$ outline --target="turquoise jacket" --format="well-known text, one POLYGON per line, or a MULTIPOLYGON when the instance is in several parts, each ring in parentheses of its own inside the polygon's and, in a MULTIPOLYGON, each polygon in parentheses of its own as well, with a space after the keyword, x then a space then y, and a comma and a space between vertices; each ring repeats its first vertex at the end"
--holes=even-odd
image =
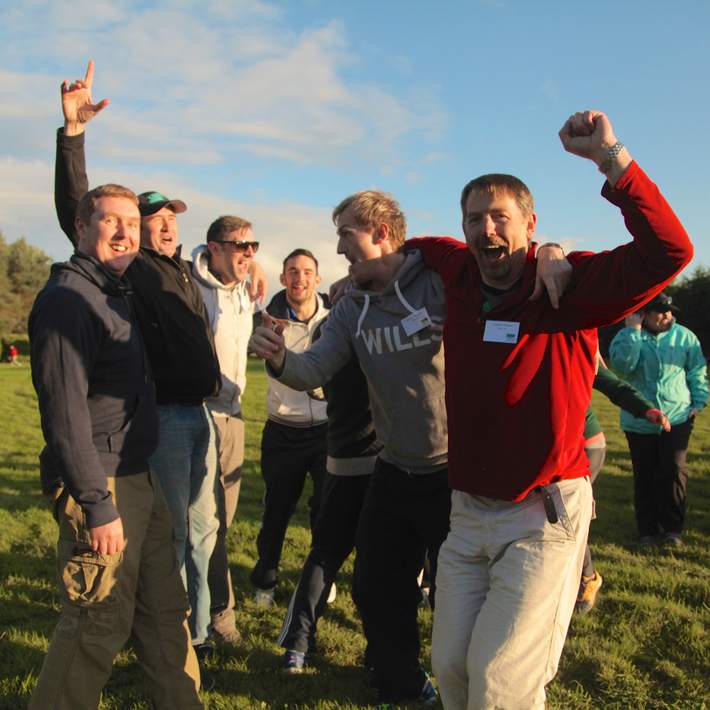
MULTIPOLYGON (((667 415, 672 425, 680 424, 688 419, 691 409, 701 409, 706 405, 709 394, 705 359, 698 339, 692 331, 674 322, 668 331, 654 335, 645 329, 623 328, 614 338, 610 347, 610 359, 612 367, 659 409, 667 415)), ((621 426, 624 431, 636 433, 658 433, 660 428, 623 410, 621 416, 621 426)))

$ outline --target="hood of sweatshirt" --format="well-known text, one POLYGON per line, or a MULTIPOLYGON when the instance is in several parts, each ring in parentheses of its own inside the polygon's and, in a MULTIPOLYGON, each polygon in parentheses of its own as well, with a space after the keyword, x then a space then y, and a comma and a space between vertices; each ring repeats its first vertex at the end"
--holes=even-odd
POLYGON ((192 253, 192 259, 193 265, 192 272, 193 276, 199 284, 212 289, 217 289, 230 290, 234 286, 225 286, 209 269, 209 252, 207 246, 203 244, 197 246, 192 253))

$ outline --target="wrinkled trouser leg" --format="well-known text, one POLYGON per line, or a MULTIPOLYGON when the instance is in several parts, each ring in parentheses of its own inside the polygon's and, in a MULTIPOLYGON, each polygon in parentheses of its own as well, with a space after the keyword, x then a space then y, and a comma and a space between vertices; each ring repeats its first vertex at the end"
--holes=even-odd
POLYGON ((157 477, 152 473, 150 480, 154 493, 153 511, 142 547, 133 629, 136 654, 148 680, 149 693, 157 709, 164 710, 175 708, 202 708, 197 692, 200 686, 200 675, 197 659, 192 646, 187 620, 189 607, 171 542, 173 534, 172 518, 157 477))
POLYGON ((368 661, 374 665, 376 684, 381 702, 395 702, 418 697, 426 678, 419 661, 420 642, 417 615, 420 596, 417 579, 428 549, 431 559, 432 570, 435 574, 439 547, 446 536, 449 525, 450 495, 446 470, 424 475, 412 475, 378 459, 363 505, 358 528, 354 599, 363 622, 363 628, 368 645, 368 661))
POLYGON ((328 474, 324 486, 320 512, 313 534, 313 543, 292 598, 277 642, 286 649, 299 651, 305 653, 309 651, 315 637, 317 621, 323 612, 331 585, 343 563, 353 549, 358 522, 363 501, 370 479, 370 475, 345 476, 328 474))
POLYGON ((547 486, 560 518, 556 524, 549 523, 540 495, 533 493, 519 504, 473 496, 457 491, 452 496, 451 531, 440 551, 437 584, 439 597, 434 616, 432 661, 444 705, 448 710, 513 710, 545 707, 545 686, 555 675, 576 598, 592 508, 592 491, 587 478, 547 486))
POLYGON ((173 518, 175 533, 175 549, 192 609, 189 622, 193 643, 201 643, 207 638, 210 619, 210 598, 208 580, 209 561, 214 547, 218 529, 216 486, 217 482, 217 460, 216 437, 211 417, 204 406, 159 405, 160 429, 160 444, 148 462, 158 477, 173 518))
POLYGON ((161 598, 151 612, 161 613, 172 604, 175 608, 168 623, 163 624, 163 634, 171 642, 156 654, 143 654, 142 663, 148 674, 149 690, 157 707, 200 708, 201 704, 197 695, 199 676, 185 627, 187 607, 184 591, 177 575, 173 551, 170 544, 172 529, 165 526, 162 497, 156 497, 148 473, 118 478, 108 477, 108 484, 123 524, 126 546, 122 552, 111 555, 101 555, 92 551, 84 514, 79 506, 64 488, 59 490, 56 502, 56 515, 59 525, 58 562, 62 610, 29 707, 35 709, 83 710, 97 707, 101 691, 110 674, 114 658, 126 642, 134 625, 134 608, 142 603, 141 577, 146 543, 154 538, 157 528, 163 561, 162 569, 168 573, 160 577, 161 598), (179 702, 163 702, 164 690, 160 686, 171 683, 182 690, 179 702), (154 679, 158 675, 162 676, 159 683, 154 679))
POLYGON ((322 481, 325 476, 327 423, 311 427, 293 427, 267 420, 262 434, 261 457, 262 475, 265 487, 264 504, 261 527, 257 537, 257 561, 250 575, 251 584, 260 589, 273 589, 277 582, 277 573, 286 531, 304 487, 306 475, 310 472, 313 482, 313 494, 309 500, 310 518, 312 527, 318 511, 322 481))
POLYGON ((221 416, 217 415, 213 417, 218 436, 218 446, 220 473, 217 489, 217 507, 219 526, 215 546, 210 560, 208 577, 210 592, 212 625, 218 631, 222 630, 226 632, 233 630, 235 623, 234 611, 235 601, 227 554, 227 535, 236 513, 241 483, 241 469, 244 459, 245 426, 241 416, 221 416))

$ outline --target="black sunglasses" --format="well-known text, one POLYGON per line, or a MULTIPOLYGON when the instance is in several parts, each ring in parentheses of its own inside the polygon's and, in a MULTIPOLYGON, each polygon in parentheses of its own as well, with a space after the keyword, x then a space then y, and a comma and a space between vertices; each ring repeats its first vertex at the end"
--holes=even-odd
POLYGON ((218 243, 223 244, 227 244, 232 245, 232 249, 235 251, 246 251, 250 246, 255 254, 259 250, 259 241, 223 240, 210 240, 218 243))

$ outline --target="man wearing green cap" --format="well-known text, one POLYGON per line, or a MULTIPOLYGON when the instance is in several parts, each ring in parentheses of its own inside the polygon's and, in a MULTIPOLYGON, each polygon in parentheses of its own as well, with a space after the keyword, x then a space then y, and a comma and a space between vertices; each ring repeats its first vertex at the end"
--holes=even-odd
MULTIPOLYGON (((133 302, 155 381, 160 423, 158 448, 149 460, 150 468, 159 478, 174 519, 176 553, 192 608, 189 621, 193 644, 199 653, 210 648, 207 644, 210 615, 208 568, 218 529, 215 488, 218 463, 214 425, 205 405, 205 398, 218 394, 221 377, 212 334, 202 296, 191 275, 190 263, 181 259, 176 215, 188 209, 183 201, 170 199, 156 190, 139 194, 140 226, 140 251, 126 273, 134 292, 133 302)), ((94 63, 89 62, 85 79, 61 85, 64 128, 58 131, 55 189, 56 210, 63 230, 75 245, 74 216, 77 203, 88 189, 84 150, 84 126, 108 104, 107 99, 93 105, 91 97, 94 63)))

